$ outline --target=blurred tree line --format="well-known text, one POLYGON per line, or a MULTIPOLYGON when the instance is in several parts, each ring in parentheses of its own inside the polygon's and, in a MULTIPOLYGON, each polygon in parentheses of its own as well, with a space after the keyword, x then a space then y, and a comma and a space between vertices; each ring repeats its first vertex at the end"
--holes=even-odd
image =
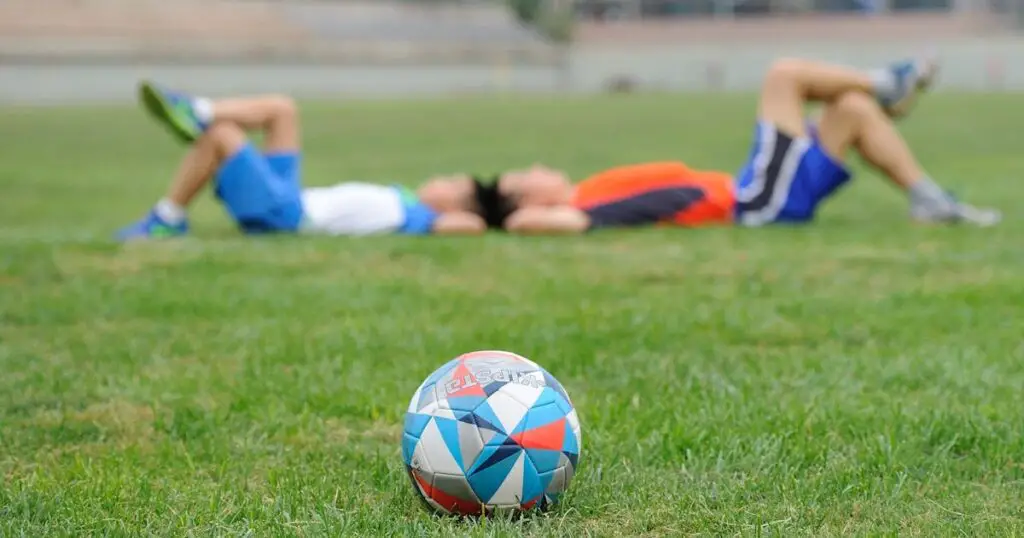
POLYGON ((572 9, 564 10, 557 10, 551 9, 551 3, 544 0, 505 0, 512 12, 521 23, 536 29, 546 37, 556 42, 567 42, 571 40, 574 15, 572 9))

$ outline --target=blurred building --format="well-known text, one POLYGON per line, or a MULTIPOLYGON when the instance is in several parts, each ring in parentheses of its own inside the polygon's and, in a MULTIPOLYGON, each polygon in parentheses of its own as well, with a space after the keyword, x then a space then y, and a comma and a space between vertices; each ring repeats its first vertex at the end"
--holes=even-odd
POLYGON ((531 28, 519 25, 504 4, 492 2, 376 0, 0 0, 0 53, 7 61, 97 61, 131 57, 150 60, 177 61, 392 63, 488 61, 497 54, 529 61, 543 61, 550 45, 531 28))
POLYGON ((0 101, 128 99, 135 78, 150 76, 210 92, 279 91, 313 95, 385 95, 493 91, 595 91, 611 87, 683 90, 749 90, 755 88, 765 65, 778 55, 801 55, 856 64, 873 64, 922 49, 936 50, 948 61, 943 84, 968 89, 1024 88, 1023 0, 0 0, 0 101))
POLYGON ((583 16, 601 20, 620 19, 716 16, 721 17, 766 16, 796 13, 895 13, 911 11, 954 11, 954 0, 576 0, 574 7, 576 12, 583 16))

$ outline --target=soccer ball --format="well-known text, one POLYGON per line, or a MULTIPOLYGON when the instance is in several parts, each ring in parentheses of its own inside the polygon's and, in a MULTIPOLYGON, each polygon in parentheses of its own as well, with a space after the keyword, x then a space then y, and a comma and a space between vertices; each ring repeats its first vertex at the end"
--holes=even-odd
POLYGON ((545 370, 526 358, 505 351, 477 351, 453 359, 428 376, 412 397, 405 418, 402 451, 406 468, 416 490, 429 506, 443 513, 466 515, 505 511, 545 510, 566 490, 574 474, 581 448, 581 431, 576 412, 562 385, 545 370))

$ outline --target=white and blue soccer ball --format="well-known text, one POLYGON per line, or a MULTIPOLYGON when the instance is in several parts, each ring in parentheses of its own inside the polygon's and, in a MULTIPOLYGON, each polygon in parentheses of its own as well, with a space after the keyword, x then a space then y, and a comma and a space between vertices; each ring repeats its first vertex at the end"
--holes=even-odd
POLYGON ((416 490, 431 508, 444 513, 464 515, 549 508, 568 487, 574 475, 581 449, 581 431, 576 412, 565 390, 554 377, 534 362, 515 354, 502 351, 477 351, 453 359, 428 376, 412 397, 406 414, 402 445, 404 463, 416 490))

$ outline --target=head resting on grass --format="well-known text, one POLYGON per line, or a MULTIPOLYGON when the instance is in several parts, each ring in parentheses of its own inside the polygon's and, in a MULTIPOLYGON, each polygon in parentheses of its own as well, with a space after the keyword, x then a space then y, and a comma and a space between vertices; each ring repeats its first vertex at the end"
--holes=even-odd
POLYGON ((489 177, 474 177, 473 182, 477 213, 485 222, 488 228, 501 229, 505 221, 517 208, 516 200, 504 195, 499 190, 499 175, 489 177))
POLYGON ((417 195, 420 201, 440 213, 457 212, 470 212, 480 214, 476 198, 476 187, 472 178, 464 173, 456 175, 436 176, 429 179, 417 189, 417 195))
POLYGON ((439 212, 467 211, 480 215, 490 228, 501 228, 505 219, 519 207, 530 206, 555 206, 570 203, 574 187, 565 173, 539 164, 524 169, 507 171, 497 175, 472 177, 464 175, 434 177, 423 184, 417 192, 421 201, 439 212))
POLYGON ((498 191, 504 197, 510 200, 518 207, 535 206, 557 206, 571 203, 574 187, 567 173, 541 164, 535 164, 528 168, 516 170, 509 170, 501 174, 497 180, 498 191))

